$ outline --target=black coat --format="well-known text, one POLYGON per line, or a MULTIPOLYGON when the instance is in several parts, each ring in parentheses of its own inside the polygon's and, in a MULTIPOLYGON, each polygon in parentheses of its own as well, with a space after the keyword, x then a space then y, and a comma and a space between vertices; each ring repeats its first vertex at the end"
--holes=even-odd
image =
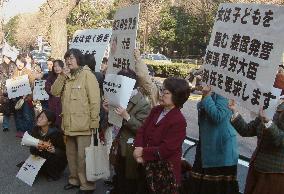
POLYGON ((35 127, 30 133, 30 135, 34 137, 43 141, 50 141, 51 143, 55 148, 55 153, 51 153, 46 151, 39 151, 37 148, 33 147, 30 148, 30 152, 31 154, 39 156, 46 159, 46 161, 42 167, 40 171, 51 177, 55 178, 59 177, 66 167, 67 164, 66 149, 63 137, 63 133, 57 129, 55 128, 49 128, 47 135, 41 136, 39 127, 35 127))
POLYGON ((8 64, 7 65, 4 61, 1 65, 0 63, 0 102, 1 106, 0 107, 0 111, 3 112, 4 115, 10 115, 13 111, 14 113, 14 108, 15 104, 14 100, 9 100, 8 97, 6 85, 6 80, 11 79, 16 69, 16 65, 15 64, 11 62, 8 64))

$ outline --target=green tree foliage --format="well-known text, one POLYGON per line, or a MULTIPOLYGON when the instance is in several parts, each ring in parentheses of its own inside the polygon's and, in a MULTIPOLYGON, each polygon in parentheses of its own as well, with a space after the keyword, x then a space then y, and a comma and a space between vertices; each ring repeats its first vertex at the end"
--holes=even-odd
POLYGON ((17 27, 18 25, 19 19, 19 15, 15 15, 17 16, 12 17, 4 27, 4 30, 6 41, 8 41, 9 44, 13 46, 16 46, 17 44, 15 36, 17 27))
POLYGON ((206 29, 206 26, 198 20, 198 18, 186 12, 186 10, 182 7, 178 7, 174 6, 164 9, 161 13, 161 19, 158 31, 159 33, 151 34, 150 39, 150 44, 154 49, 154 51, 163 53, 169 56, 173 56, 175 51, 177 56, 197 55, 201 55, 205 49, 208 40, 203 37, 208 35, 209 29, 206 29))

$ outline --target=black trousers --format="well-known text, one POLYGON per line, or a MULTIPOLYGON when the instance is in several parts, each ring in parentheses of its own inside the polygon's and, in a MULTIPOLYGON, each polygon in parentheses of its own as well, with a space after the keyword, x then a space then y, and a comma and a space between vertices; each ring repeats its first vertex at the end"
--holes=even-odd
POLYGON ((150 193, 147 188, 144 170, 142 166, 139 166, 137 170, 139 175, 137 179, 127 179, 125 175, 125 173, 127 166, 124 164, 126 164, 126 160, 125 157, 120 157, 118 163, 115 167, 115 173, 116 173, 113 178, 114 188, 111 194, 150 194, 150 193))

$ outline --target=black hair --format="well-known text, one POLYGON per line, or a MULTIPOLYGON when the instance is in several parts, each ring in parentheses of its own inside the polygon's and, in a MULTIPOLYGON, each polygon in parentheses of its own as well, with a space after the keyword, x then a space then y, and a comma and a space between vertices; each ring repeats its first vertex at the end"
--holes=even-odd
POLYGON ((129 69, 123 69, 118 72, 117 75, 120 75, 128 77, 132 79, 136 80, 136 82, 134 88, 135 90, 138 86, 137 80, 138 80, 136 73, 132 70, 128 68, 129 69))
POLYGON ((190 87, 187 81, 180 78, 170 77, 166 79, 163 84, 164 88, 165 89, 171 92, 172 96, 172 100, 175 106, 179 108, 182 108, 184 103, 187 101, 190 95, 190 91, 191 91, 190 87))
POLYGON ((108 58, 106 57, 104 57, 102 61, 102 63, 107 64, 108 62, 108 58))
POLYGON ((95 71, 96 63, 96 61, 94 55, 90 54, 86 54, 84 55, 84 59, 85 65, 86 65, 93 71, 95 71))
POLYGON ((46 61, 50 61, 54 63, 55 59, 51 57, 52 58, 50 58, 46 61))
POLYGON ((27 62, 25 58, 25 55, 23 54, 19 54, 21 55, 18 55, 16 60, 18 60, 23 63, 24 63, 24 66, 26 66, 27 62))
POLYGON ((56 117, 56 116, 52 111, 45 109, 44 110, 43 109, 37 117, 37 121, 38 119, 41 115, 42 114, 44 113, 46 116, 49 123, 50 121, 49 127, 55 127, 56 117))
POLYGON ((52 72, 55 76, 56 74, 54 69, 55 63, 59 63, 57 64, 62 68, 64 68, 64 62, 62 60, 56 59, 58 60, 54 60, 53 63, 54 65, 52 67, 52 72))
POLYGON ((27 56, 31 58, 32 61, 33 59, 33 57, 31 53, 30 52, 27 52, 23 53, 23 54, 26 59, 27 56))
POLYGON ((78 49, 71 49, 69 50, 65 53, 64 58, 65 60, 71 56, 72 55, 76 58, 77 64, 80 66, 84 66, 84 56, 80 50, 78 49))

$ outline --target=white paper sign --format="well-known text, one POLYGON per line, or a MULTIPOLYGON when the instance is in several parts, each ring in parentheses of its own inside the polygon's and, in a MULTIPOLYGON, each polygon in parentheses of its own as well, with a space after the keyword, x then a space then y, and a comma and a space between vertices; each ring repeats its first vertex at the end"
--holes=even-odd
POLYGON ((140 4, 135 5, 120 9, 117 11, 114 17, 114 21, 112 31, 112 36, 110 46, 110 54, 108 66, 108 73, 116 74, 118 72, 122 69, 129 68, 134 70, 134 51, 136 43, 137 32, 139 19, 140 4))
POLYGON ((96 70, 94 71, 98 72, 100 71, 100 67, 102 60, 105 55, 107 48, 109 45, 112 32, 112 30, 110 29, 85 29, 83 30, 77 30, 74 35, 73 38, 71 45, 70 43, 70 48, 75 48, 80 50, 84 54, 92 54, 95 56, 96 62, 96 70))
POLYGON ((47 100, 49 99, 49 95, 47 93, 45 89, 45 84, 46 80, 35 80, 34 84, 33 97, 34 100, 47 100))
POLYGON ((103 87, 105 96, 108 99, 109 103, 109 122, 119 127, 121 127, 122 121, 122 117, 121 117, 114 112, 115 108, 120 106, 126 109, 128 105, 132 92, 136 82, 135 80, 121 75, 111 74, 106 74, 103 87))
POLYGON ((284 47, 284 40, 282 36, 284 29, 284 8, 280 6, 253 4, 221 4, 218 9, 211 37, 204 60, 204 72, 203 79, 204 83, 212 86, 215 92, 228 98, 237 100, 245 107, 257 113, 262 105, 266 109, 273 105, 274 101, 279 98, 278 94, 273 94, 272 89, 275 79, 277 70, 282 60, 282 56, 284 47))
POLYGON ((29 81, 28 75, 25 75, 17 77, 14 79, 10 79, 6 80, 6 85, 8 94, 8 98, 10 99, 27 95, 32 93, 32 92, 29 81))
POLYGON ((5 43, 2 49, 2 55, 4 55, 8 57, 9 57, 14 61, 16 60, 17 56, 19 53, 17 49, 13 47, 12 47, 7 43, 5 43))
POLYGON ((44 163, 45 163, 46 159, 42 158, 38 156, 30 155, 29 158, 28 158, 20 169, 16 176, 18 178, 30 186, 32 186, 35 179, 39 171, 44 163))

